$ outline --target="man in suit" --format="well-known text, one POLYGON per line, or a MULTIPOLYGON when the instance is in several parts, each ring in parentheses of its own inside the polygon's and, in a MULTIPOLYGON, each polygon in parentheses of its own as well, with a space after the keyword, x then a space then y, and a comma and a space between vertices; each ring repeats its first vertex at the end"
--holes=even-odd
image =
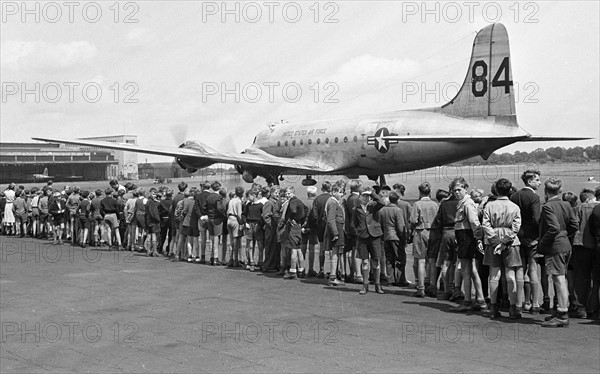
POLYGON ((546 202, 542 207, 540 223, 540 237, 538 250, 545 256, 546 271, 552 278, 558 301, 557 314, 547 317, 542 327, 565 327, 569 325, 568 308, 568 290, 566 280, 567 267, 572 251, 571 242, 579 227, 579 223, 569 203, 562 201, 560 197, 562 190, 562 180, 551 177, 544 182, 546 202))
MULTIPOLYGON (((525 186, 519 191, 510 196, 510 200, 520 208, 522 223, 518 236, 520 243, 520 253, 524 271, 524 285, 525 301, 524 310, 529 311, 533 314, 540 314, 539 296, 540 276, 538 272, 538 261, 544 260, 542 256, 538 254, 536 249, 539 235, 539 222, 541 211, 541 206, 540 199, 536 192, 541 184, 540 177, 540 172, 535 170, 527 170, 522 174, 521 178, 525 186), (529 300, 533 300, 531 306, 529 300)), ((544 294, 548 294, 546 285, 544 294)))
POLYGON ((383 231, 383 240, 388 277, 393 279, 395 284, 400 284, 401 270, 398 266, 398 253, 401 241, 405 241, 405 239, 408 234, 409 223, 405 215, 404 211, 399 208, 396 204, 400 198, 396 192, 381 191, 381 196, 386 205, 379 211, 379 217, 383 231))
POLYGON ((385 205, 382 199, 371 189, 367 187, 361 191, 359 204, 353 211, 352 225, 353 225, 358 237, 358 256, 362 261, 363 289, 358 293, 362 295, 368 293, 369 271, 369 261, 374 270, 375 292, 380 294, 384 293, 380 285, 380 269, 379 260, 381 253, 381 238, 383 234, 381 225, 378 221, 378 214, 380 209, 385 205))
POLYGON ((359 179, 349 180, 348 185, 350 190, 350 194, 344 202, 345 222, 346 237, 345 250, 343 250, 351 256, 351 267, 353 279, 348 279, 345 281, 349 282, 353 280, 356 283, 362 284, 363 280, 361 270, 361 260, 357 256, 357 235, 355 230, 351 223, 354 208, 359 205, 360 188, 362 187, 362 183, 359 179))
MULTIPOLYGON (((398 285, 402 287, 406 287, 412 284, 406 278, 405 268, 406 264, 406 246, 410 233, 405 239, 401 238, 399 246, 398 255, 398 268, 400 271, 401 276, 400 281, 398 285)), ((403 200, 404 194, 406 189, 404 185, 398 183, 393 185, 393 189, 398 195, 400 197, 396 205, 403 211, 406 218, 407 222, 410 222, 412 206, 407 201, 403 200)))
POLYGON ((326 224, 326 220, 324 216, 326 202, 333 196, 330 194, 332 185, 329 181, 324 181, 321 188, 323 193, 315 198, 313 204, 313 208, 310 212, 312 221, 316 222, 317 226, 317 235, 319 243, 319 264, 320 270, 317 276, 319 278, 324 278, 324 267, 326 246, 327 244, 324 240, 324 236, 326 224))

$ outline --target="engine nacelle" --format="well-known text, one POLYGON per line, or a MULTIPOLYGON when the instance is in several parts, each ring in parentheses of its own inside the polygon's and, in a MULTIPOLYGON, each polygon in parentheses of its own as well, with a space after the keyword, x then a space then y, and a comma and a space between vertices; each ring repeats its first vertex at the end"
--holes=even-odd
POLYGON ((241 174, 244 181, 248 183, 253 183, 255 178, 257 177, 257 172, 246 167, 244 167, 240 165, 235 165, 235 168, 239 174, 241 174))
POLYGON ((198 171, 198 169, 205 168, 215 163, 211 161, 204 161, 200 159, 204 154, 208 154, 207 150, 205 145, 198 141, 186 141, 179 146, 179 148, 190 149, 198 151, 198 158, 194 157, 176 157, 175 162, 183 169, 190 173, 194 173, 198 171))

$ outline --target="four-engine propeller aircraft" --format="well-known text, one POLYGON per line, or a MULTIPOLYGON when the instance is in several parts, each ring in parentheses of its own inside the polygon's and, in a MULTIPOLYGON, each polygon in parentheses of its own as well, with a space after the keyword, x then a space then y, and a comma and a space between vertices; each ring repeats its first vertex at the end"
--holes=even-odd
POLYGON ((379 177, 384 184, 384 174, 399 173, 442 165, 480 155, 485 159, 497 149, 516 142, 531 141, 583 140, 588 138, 535 137, 519 127, 516 115, 508 36, 504 25, 497 23, 483 28, 475 37, 468 71, 461 89, 451 101, 440 107, 325 120, 278 124, 258 133, 251 147, 239 154, 219 152, 198 141, 186 141, 177 148, 160 146, 145 147, 136 145, 74 139, 32 138, 49 142, 81 145, 175 157, 178 164, 190 172, 218 163, 233 164, 246 182, 251 183, 258 175, 270 182, 276 183, 282 175, 306 175, 303 185, 314 185, 313 175, 343 175, 354 178, 364 174, 374 181, 379 177))
POLYGON ((33 181, 36 182, 47 181, 53 179, 54 177, 48 175, 48 168, 44 168, 43 173, 41 174, 33 174, 33 181))

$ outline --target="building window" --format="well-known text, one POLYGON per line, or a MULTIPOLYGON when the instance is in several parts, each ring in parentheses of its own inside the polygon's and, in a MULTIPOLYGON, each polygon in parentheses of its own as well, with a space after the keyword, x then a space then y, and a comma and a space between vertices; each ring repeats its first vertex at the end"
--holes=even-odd
POLYGON ((278 148, 279 147, 281 146, 281 142, 279 140, 277 143, 278 148))
POLYGON ((126 140, 126 143, 133 144, 135 144, 135 140, 126 140))
POLYGON ((325 143, 328 144, 329 144, 329 138, 328 137, 325 139, 325 143))
POLYGON ((288 141, 286 140, 284 144, 287 148, 288 145, 288 141))
POLYGON ((302 147, 303 143, 303 139, 300 140, 300 144, 302 147))

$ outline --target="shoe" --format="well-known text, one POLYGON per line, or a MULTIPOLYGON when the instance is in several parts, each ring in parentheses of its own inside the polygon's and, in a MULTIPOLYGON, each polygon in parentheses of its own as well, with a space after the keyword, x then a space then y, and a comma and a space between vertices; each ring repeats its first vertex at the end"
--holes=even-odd
POLYGON ((502 317, 497 305, 495 304, 490 304, 489 313, 489 315, 490 319, 494 319, 502 317))
POLYGON ((246 265, 246 270, 250 270, 250 265, 246 265))
POLYGON ((540 307, 540 313, 548 313, 550 310, 550 305, 549 300, 544 300, 543 304, 540 307))
POLYGON ((544 318, 544 322, 545 320, 546 322, 551 320, 557 316, 557 313, 552 313, 552 314, 544 318))
POLYGON ((316 277, 322 279, 326 276, 325 275, 323 271, 321 270, 317 275, 316 277))
POLYGON ((255 266, 254 265, 250 265, 249 267, 249 271, 252 272, 256 271, 255 270, 255 266))
POLYGON ((199 264, 204 264, 202 265, 206 264, 206 261, 203 256, 200 260, 199 264))
POLYGON ((539 315, 540 313, 540 307, 532 306, 530 310, 528 311, 533 315, 539 315))
POLYGON ((412 282, 406 281, 404 282, 396 282, 395 285, 399 287, 408 287, 412 286, 412 282))
POLYGON ((283 279, 290 280, 295 280, 297 279, 297 275, 296 273, 292 273, 290 272, 285 275, 284 275, 283 279))
POLYGON ((306 277, 306 273, 305 270, 302 270, 302 271, 298 273, 298 278, 304 278, 306 277))
POLYGON ((523 312, 530 312, 532 307, 532 304, 528 302, 527 302, 523 304, 523 309, 522 307, 523 312))
POLYGON ((431 287, 425 292, 426 296, 428 296, 433 298, 437 298, 437 289, 435 287, 431 287))
POLYGON ((358 276, 354 278, 354 283, 357 284, 364 284, 364 278, 362 276, 358 276))
POLYGON ((449 311, 454 312, 468 312, 472 310, 472 301, 463 301, 459 306, 453 307, 449 309, 449 311))
POLYGON ((213 262, 212 261, 212 266, 222 266, 222 265, 218 258, 215 258, 213 262))
POLYGON ((544 327, 568 327, 569 325, 569 319, 568 314, 564 313, 560 314, 558 314, 553 318, 549 320, 542 323, 541 326, 544 327))
POLYGON ((236 268, 241 267, 241 265, 238 260, 234 260, 233 264, 233 268, 234 267, 236 268))
POLYGON ((63 245, 64 244, 62 239, 59 239, 58 243, 59 245, 63 245))
POLYGON ((192 256, 189 256, 187 260, 188 263, 193 263, 194 260, 192 256))
POLYGON ((464 300, 464 294, 462 291, 458 290, 454 292, 450 298, 449 301, 455 302, 459 302, 459 303, 464 300))
POLYGON ((57 245, 58 243, 58 241, 54 240, 53 241, 53 245, 57 245))
POLYGON ((509 318, 512 319, 518 319, 522 318, 522 314, 520 308, 519 308, 515 305, 510 305, 509 310, 509 318))
POLYGON ((573 312, 569 312, 569 316, 570 318, 587 319, 587 313, 585 309, 586 308, 576 308, 578 309, 571 311, 573 312))
POLYGON ((334 278, 329 280, 329 286, 337 286, 345 284, 336 278, 334 278))
POLYGON ((226 265, 226 266, 230 268, 234 266, 234 264, 233 260, 229 260, 226 265))
POLYGON ((196 264, 200 264, 200 258, 196 257, 195 260, 194 260, 196 264))
POLYGON ((369 292, 369 288, 368 285, 364 285, 362 289, 359 291, 359 295, 364 295, 368 293, 369 292))
POLYGON ((414 297, 421 298, 425 298, 426 295, 424 291, 423 290, 419 290, 415 292, 412 296, 414 297))
POLYGON ((317 276, 317 273, 313 270, 309 270, 308 273, 308 278, 312 278, 317 276))
POLYGON ((350 284, 354 283, 354 277, 351 275, 346 275, 344 278, 344 282, 346 283, 350 283, 350 284))
POLYGON ((375 293, 380 294, 384 294, 384 292, 381 285, 379 284, 375 284, 375 293))
POLYGON ((472 309, 474 311, 488 310, 488 306, 486 302, 482 300, 483 301, 477 301, 477 302, 473 304, 472 309))

